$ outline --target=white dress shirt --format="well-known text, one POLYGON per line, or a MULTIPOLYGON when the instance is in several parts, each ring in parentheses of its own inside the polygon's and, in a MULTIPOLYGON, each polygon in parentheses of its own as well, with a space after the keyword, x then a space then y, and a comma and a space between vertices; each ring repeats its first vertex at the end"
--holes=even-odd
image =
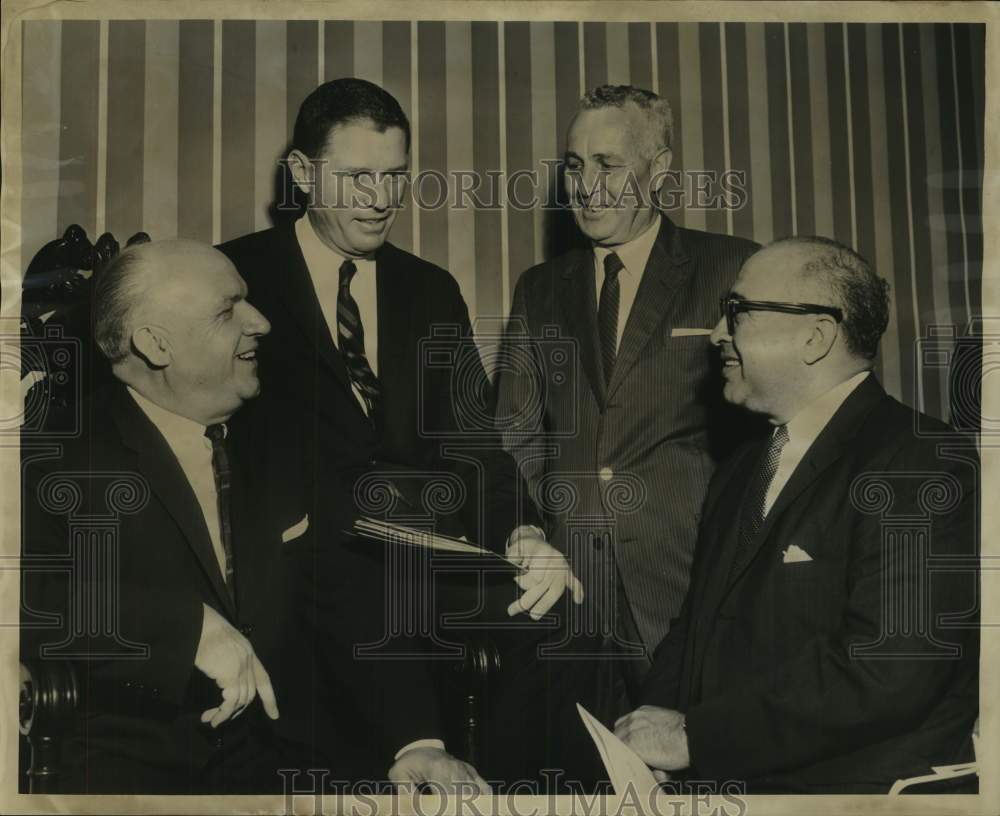
MULTIPOLYGON (((336 252, 324 244, 313 228, 308 215, 299 219, 295 225, 296 235, 324 317, 334 342, 339 347, 339 339, 337 325, 337 304, 340 280, 339 269, 347 257, 336 252)), ((373 372, 378 375, 378 317, 375 261, 370 259, 352 259, 357 269, 350 285, 350 292, 358 307, 364 333, 365 355, 373 372)), ((362 409, 367 413, 367 406, 357 386, 351 385, 354 395, 362 409)))
POLYGON ((129 386, 128 392, 164 438, 177 460, 192 489, 201 508, 221 574, 225 576, 226 558, 221 535, 221 524, 218 509, 218 499, 212 462, 212 442, 205 436, 206 426, 171 412, 147 399, 129 386))
POLYGON ((604 269, 604 259, 614 251, 625 266, 618 275, 620 289, 619 306, 617 326, 616 349, 620 344, 648 259, 659 232, 661 224, 661 216, 657 213, 654 222, 642 234, 630 241, 614 248, 594 246, 595 279, 598 307, 600 303, 600 295, 605 276, 604 269))
POLYGON ((765 515, 769 512, 781 491, 814 442, 849 395, 857 388, 870 372, 866 371, 859 373, 829 390, 800 411, 786 426, 789 438, 782 450, 779 464, 765 498, 764 509, 765 515))

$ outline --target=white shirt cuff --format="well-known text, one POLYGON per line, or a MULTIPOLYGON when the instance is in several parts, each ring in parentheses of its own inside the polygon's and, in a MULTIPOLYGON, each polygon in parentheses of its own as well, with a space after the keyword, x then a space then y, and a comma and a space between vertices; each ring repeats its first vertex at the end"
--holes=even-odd
POLYGON ((412 742, 404 746, 395 754, 394 759, 398 761, 403 754, 413 749, 420 748, 434 748, 445 751, 445 744, 441 739, 428 739, 420 739, 412 742))

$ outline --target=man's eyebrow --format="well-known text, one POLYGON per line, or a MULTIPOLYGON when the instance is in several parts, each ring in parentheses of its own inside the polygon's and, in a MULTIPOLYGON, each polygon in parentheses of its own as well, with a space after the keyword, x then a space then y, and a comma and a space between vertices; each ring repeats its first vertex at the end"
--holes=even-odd
MULTIPOLYGON (((618 154, 612 153, 593 153, 593 158, 598 161, 605 161, 609 160, 616 161, 625 161, 624 157, 618 154)), ((564 162, 572 159, 583 161, 585 160, 578 154, 568 150, 564 155, 564 162)))
POLYGON ((361 167, 351 166, 339 169, 335 172, 343 174, 376 173, 396 173, 408 171, 408 165, 403 164, 392 167, 386 170, 380 171, 375 170, 369 167, 361 167))

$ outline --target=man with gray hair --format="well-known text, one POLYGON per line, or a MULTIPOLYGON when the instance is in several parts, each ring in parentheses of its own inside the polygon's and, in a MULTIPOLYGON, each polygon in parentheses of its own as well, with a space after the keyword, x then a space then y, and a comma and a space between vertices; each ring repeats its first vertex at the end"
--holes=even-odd
POLYGON ((742 268, 711 337, 723 360, 725 400, 766 418, 772 428, 770 438, 745 445, 715 473, 706 501, 690 590, 680 616, 660 646, 639 707, 618 721, 615 732, 653 769, 698 780, 746 784, 749 793, 887 793, 896 780, 932 774, 932 768, 972 761, 972 732, 978 709, 978 459, 975 445, 935 419, 919 415, 885 393, 873 372, 880 338, 888 323, 887 284, 852 250, 824 237, 779 240, 756 254, 742 268))
POLYGON ((499 375, 497 421, 545 517, 548 537, 567 557, 585 589, 582 609, 566 608, 562 629, 547 655, 563 659, 526 660, 510 670, 534 674, 532 681, 553 690, 549 711, 563 710, 568 721, 549 722, 550 735, 581 729, 574 709, 558 702, 578 700, 608 724, 630 707, 650 663, 650 656, 680 608, 688 582, 701 506, 716 460, 729 449, 732 432, 713 383, 718 374, 707 343, 719 296, 728 291, 743 260, 756 248, 752 241, 677 227, 661 208, 659 197, 672 162, 673 116, 667 100, 650 91, 628 86, 601 86, 586 93, 569 127, 565 153, 565 186, 576 224, 590 244, 525 271, 517 282, 499 375), (576 351, 568 355, 547 354, 554 326, 576 351), (553 501, 559 495, 573 497, 568 504, 553 501))

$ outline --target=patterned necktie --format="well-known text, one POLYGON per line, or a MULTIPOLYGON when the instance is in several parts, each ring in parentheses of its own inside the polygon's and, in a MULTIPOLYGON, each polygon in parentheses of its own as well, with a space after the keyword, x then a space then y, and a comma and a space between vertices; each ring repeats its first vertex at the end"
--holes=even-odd
POLYGON ((619 272, 625 267, 617 253, 612 252, 604 257, 604 281, 601 289, 598 313, 599 333, 605 382, 606 386, 610 381, 617 354, 617 337, 620 290, 619 272))
POLYGON ((221 541, 225 557, 224 580, 235 603, 234 562, 232 544, 232 533, 230 513, 231 481, 231 468, 225 445, 225 426, 221 424, 213 424, 206 428, 205 435, 212 443, 212 466, 216 489, 221 541))
POLYGON ((760 461, 749 487, 741 514, 737 549, 730 575, 734 578, 743 565, 750 546, 761 527, 765 517, 765 502, 768 490, 778 469, 783 449, 789 439, 786 425, 778 425, 772 435, 769 446, 760 461))
POLYGON ((381 386, 366 357, 364 342, 364 334, 359 309, 350 292, 350 284, 357 271, 356 265, 350 260, 346 260, 339 269, 340 279, 337 306, 338 345, 352 381, 360 393, 365 403, 369 419, 374 421, 381 394, 381 386))

